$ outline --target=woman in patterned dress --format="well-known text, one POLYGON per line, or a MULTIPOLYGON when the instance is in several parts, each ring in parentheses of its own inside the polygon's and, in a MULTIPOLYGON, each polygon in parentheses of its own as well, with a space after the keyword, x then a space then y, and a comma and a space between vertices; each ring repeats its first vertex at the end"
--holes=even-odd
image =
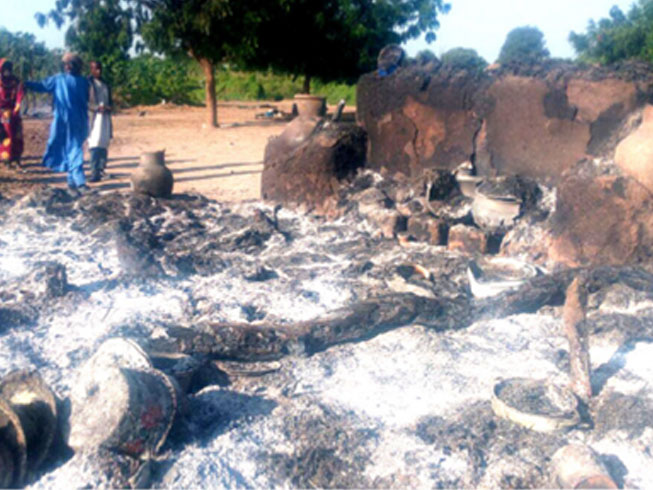
POLYGON ((10 61, 0 58, 0 160, 10 166, 14 161, 19 167, 24 146, 23 141, 22 122, 20 114, 20 108, 24 93, 23 86, 18 79, 13 73, 13 65, 10 61))

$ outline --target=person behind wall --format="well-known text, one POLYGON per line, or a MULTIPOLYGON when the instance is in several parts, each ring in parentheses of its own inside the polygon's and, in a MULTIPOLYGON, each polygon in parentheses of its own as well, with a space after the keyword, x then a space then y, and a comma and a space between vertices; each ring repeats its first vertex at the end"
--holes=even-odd
POLYGON ((112 99, 110 87, 102 78, 102 64, 98 61, 92 61, 90 65, 91 77, 89 77, 90 93, 89 105, 90 117, 90 133, 88 141, 90 154, 90 163, 92 175, 90 181, 95 182, 100 181, 105 171, 108 157, 108 149, 110 141, 112 137, 112 122, 111 118, 112 108, 112 99))
POLYGON ((13 64, 9 61, 5 59, 0 59, 0 160, 9 166, 15 162, 19 168, 24 147, 22 126, 22 122, 20 114, 21 103, 24 95, 23 86, 18 79, 13 73, 13 64))
POLYGON ((67 172, 67 180, 70 193, 76 196, 87 191, 83 165, 84 163, 83 145, 88 135, 88 113, 89 83, 86 77, 81 76, 82 60, 77 54, 67 53, 62 57, 63 67, 63 72, 39 82, 28 81, 25 85, 29 90, 53 94, 54 117, 50 130, 50 134, 43 160, 43 165, 56 172, 67 172))

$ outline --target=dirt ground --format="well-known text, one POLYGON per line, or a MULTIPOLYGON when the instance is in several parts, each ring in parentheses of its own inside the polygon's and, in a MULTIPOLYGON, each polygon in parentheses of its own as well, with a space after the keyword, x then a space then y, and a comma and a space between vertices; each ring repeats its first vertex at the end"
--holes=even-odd
MULTIPOLYGON (((175 176, 174 193, 198 192, 219 201, 238 201, 258 199, 260 195, 260 180, 264 150, 269 138, 282 133, 287 120, 256 117, 273 108, 290 113, 292 101, 269 103, 232 102, 219 104, 218 115, 220 128, 206 128, 204 108, 171 106, 136 107, 114 115, 114 137, 109 152, 109 161, 106 180, 89 186, 104 191, 129 188, 129 181, 132 170, 137 167, 140 154, 144 152, 165 149, 167 164, 175 176)), ((8 197, 22 194, 43 186, 66 187, 66 174, 53 173, 39 164, 47 142, 51 119, 24 119, 25 147, 22 172, 0 165, 0 194, 8 197)))

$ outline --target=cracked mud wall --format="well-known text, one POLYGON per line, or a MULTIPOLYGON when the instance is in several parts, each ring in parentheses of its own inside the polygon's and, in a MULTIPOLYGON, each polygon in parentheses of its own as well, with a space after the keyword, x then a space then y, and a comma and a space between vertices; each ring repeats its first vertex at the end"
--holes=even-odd
POLYGON ((426 168, 452 169, 465 160, 473 160, 480 175, 517 174, 556 181, 563 172, 583 157, 604 155, 612 152, 622 134, 621 129, 630 116, 653 97, 653 76, 649 70, 610 70, 595 68, 583 69, 573 65, 557 64, 537 70, 533 67, 513 66, 478 74, 452 70, 442 65, 415 65, 402 68, 388 77, 381 78, 375 73, 364 75, 358 83, 358 121, 368 133, 367 159, 369 167, 417 176, 426 168))

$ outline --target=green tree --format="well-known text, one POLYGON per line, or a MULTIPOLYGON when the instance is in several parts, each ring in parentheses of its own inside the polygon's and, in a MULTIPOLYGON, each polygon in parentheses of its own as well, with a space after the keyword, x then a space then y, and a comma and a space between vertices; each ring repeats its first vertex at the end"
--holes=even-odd
POLYGON ((256 49, 257 43, 255 36, 258 24, 264 20, 269 10, 283 0, 125 0, 133 8, 139 31, 146 46, 154 52, 174 56, 184 54, 191 57, 201 66, 205 80, 205 95, 208 112, 207 119, 209 126, 218 127, 216 94, 215 89, 217 64, 226 60, 239 60, 246 54, 256 49))
POLYGON ((443 54, 441 60, 443 64, 455 67, 461 69, 466 69, 472 71, 481 71, 486 68, 488 64, 485 59, 480 56, 474 49, 460 47, 456 47, 449 50, 443 54))
POLYGON ((6 58, 11 60, 14 65, 14 72, 19 78, 23 80, 43 78, 59 67, 61 53, 57 51, 49 51, 42 42, 36 42, 35 35, 19 32, 15 34, 3 28, 0 31, 0 58, 6 58))
POLYGON ((640 59, 653 63, 653 0, 640 0, 633 5, 626 16, 616 5, 609 12, 609 17, 603 18, 596 22, 590 19, 586 33, 576 33, 572 31, 569 36, 569 40, 581 61, 602 63, 607 64, 626 59, 640 59))
POLYGON ((514 61, 537 61, 549 57, 549 51, 545 48, 544 35, 537 27, 525 26, 516 28, 509 32, 500 52, 498 59, 499 63, 508 63, 514 61))
POLYGON ((148 54, 142 54, 131 59, 125 66, 124 77, 121 82, 119 94, 120 100, 128 105, 147 105, 158 104, 163 100, 177 104, 187 104, 196 105, 202 101, 202 97, 197 98, 198 91, 202 93, 201 73, 198 66, 187 56, 176 58, 168 57, 164 58, 148 54))
POLYGON ((278 8, 269 9, 265 21, 258 24, 259 30, 256 37, 259 46, 246 61, 248 66, 259 68, 271 68, 276 71, 304 77, 304 92, 310 92, 310 83, 313 76, 325 81, 336 81, 353 82, 363 73, 375 69, 378 52, 386 45, 394 43, 399 44, 424 34, 428 42, 435 40, 435 30, 439 27, 438 15, 449 11, 449 5, 442 0, 325 0, 318 2, 311 0, 286 0, 279 2, 278 8))
MULTIPOLYGON (((43 43, 37 42, 34 35, 20 32, 14 33, 2 28, 0 32, 0 58, 10 59, 14 65, 14 73, 22 80, 34 80, 44 78, 59 70, 62 54, 60 50, 48 50, 43 43)), ((27 95, 27 100, 33 104, 38 100, 45 98, 41 95, 30 91, 27 95)), ((27 103, 23 106, 27 109, 27 103)))
POLYGON ((129 58, 129 51, 133 44, 133 11, 120 0, 57 0, 56 7, 47 13, 37 13, 35 17, 41 28, 51 20, 59 28, 68 23, 65 39, 65 43, 68 48, 79 53, 87 61, 100 60, 107 69, 104 74, 108 79, 110 83, 114 83, 124 75, 124 64, 129 58))

